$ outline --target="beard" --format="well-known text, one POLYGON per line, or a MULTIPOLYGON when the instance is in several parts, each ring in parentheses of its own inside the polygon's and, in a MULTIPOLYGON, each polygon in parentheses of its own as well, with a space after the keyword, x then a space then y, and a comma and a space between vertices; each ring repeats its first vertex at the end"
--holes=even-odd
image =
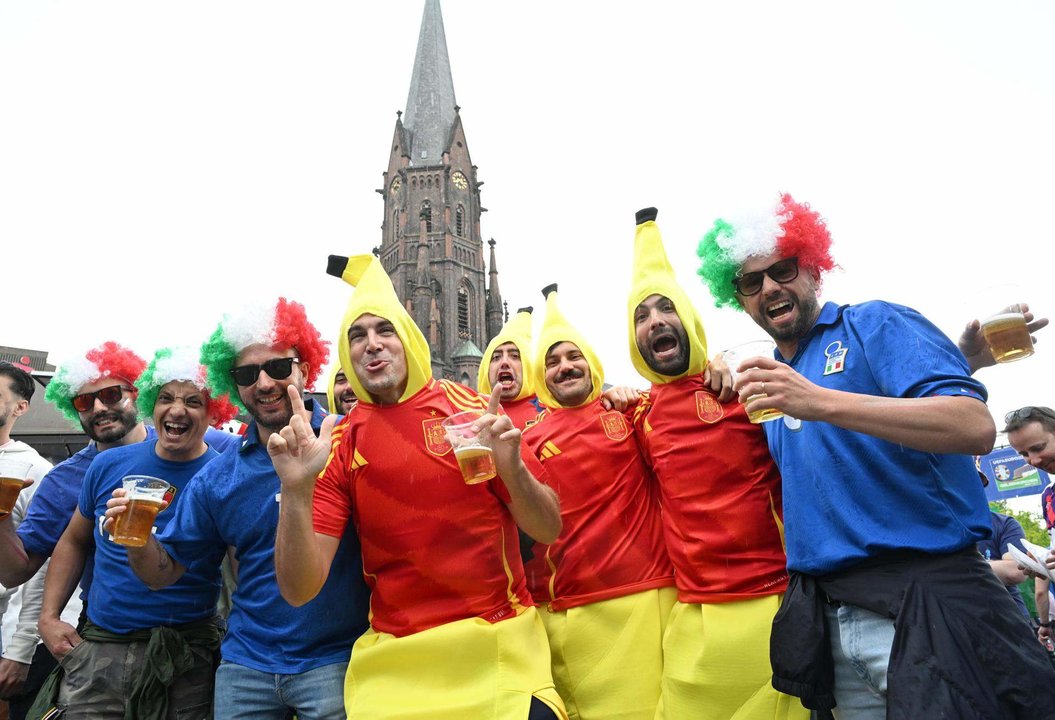
POLYGON ((810 331, 815 323, 820 311, 819 301, 815 295, 807 295, 801 298, 793 296, 789 298, 797 307, 798 313, 796 319, 791 325, 784 327, 775 327, 768 322, 761 323, 763 328, 776 342, 792 342, 800 340, 810 331))
POLYGON ((86 421, 81 421, 82 427, 90 438, 98 443, 113 443, 125 437, 138 423, 133 403, 129 403, 125 409, 110 409, 94 414, 86 421), (112 420, 116 422, 109 428, 95 428, 95 421, 100 419, 112 420))
POLYGON ((654 372, 667 376, 678 376, 687 371, 689 363, 689 345, 686 331, 682 328, 667 327, 649 336, 645 347, 638 343, 638 349, 646 363, 654 372), (677 342, 677 352, 672 356, 661 359, 657 357, 654 348, 656 342, 663 338, 669 338, 677 342))

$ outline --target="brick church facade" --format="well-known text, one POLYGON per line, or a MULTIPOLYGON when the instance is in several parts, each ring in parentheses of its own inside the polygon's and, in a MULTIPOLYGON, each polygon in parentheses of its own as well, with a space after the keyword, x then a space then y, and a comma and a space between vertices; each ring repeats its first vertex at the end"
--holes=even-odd
POLYGON ((377 190, 384 198, 384 218, 379 256, 399 296, 430 344, 434 377, 451 379, 474 388, 483 348, 500 329, 506 316, 498 284, 494 239, 490 240, 486 267, 480 224, 482 206, 476 166, 472 163, 454 91, 439 0, 426 0, 406 109, 398 113, 382 189, 377 190))

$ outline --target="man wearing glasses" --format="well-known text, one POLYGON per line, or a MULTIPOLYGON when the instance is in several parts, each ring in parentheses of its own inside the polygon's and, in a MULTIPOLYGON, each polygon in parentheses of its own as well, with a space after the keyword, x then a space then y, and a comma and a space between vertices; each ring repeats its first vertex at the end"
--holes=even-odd
POLYGON ((769 632, 788 580, 784 550, 780 478, 758 425, 752 424, 730 389, 723 389, 722 376, 707 366, 706 337, 698 314, 673 273, 656 223, 657 209, 649 208, 637 212, 632 284, 628 302, 630 355, 638 372, 652 383, 649 393, 635 408, 632 417, 643 456, 657 477, 667 547, 675 570, 677 598, 663 637, 664 662, 658 718, 669 720, 696 718, 790 719, 809 715, 793 698, 772 688, 769 655, 769 632))
MULTIPOLYGON (((91 462, 99 453, 112 448, 139 442, 153 436, 153 428, 147 428, 137 418, 134 384, 146 366, 146 362, 130 350, 110 340, 62 365, 46 387, 45 398, 56 406, 72 423, 80 425, 91 440, 88 446, 55 467, 45 476, 16 535, 6 517, 0 520, 0 583, 9 588, 22 584, 34 575, 51 555, 76 508, 84 477, 91 462)), ((83 599, 91 582, 92 564, 89 559, 82 579, 83 599)))
MULTIPOLYGON (((230 547, 238 578, 215 684, 215 717, 228 719, 283 720, 293 714, 305 720, 344 719, 342 688, 351 644, 367 628, 368 593, 361 575, 361 560, 355 532, 346 532, 338 549, 333 572, 315 600, 296 609, 280 596, 275 577, 274 550, 281 498, 279 480, 266 449, 269 437, 289 424, 294 412, 287 389, 301 393, 314 383, 327 359, 326 344, 306 316, 303 305, 280 298, 275 305, 226 317, 201 350, 201 361, 208 369, 210 385, 235 397, 253 418, 241 447, 225 454, 202 470, 183 490, 184 496, 169 524, 142 549, 129 548, 128 557, 135 573, 154 590, 170 586, 198 563, 218 567, 230 547)), ((317 432, 327 413, 309 401, 302 418, 317 432)), ((123 500, 110 501, 115 515, 123 500)))
POLYGON ((742 309, 777 342, 777 356, 747 359, 735 386, 748 410, 778 409, 786 418, 765 425, 769 446, 783 477, 788 567, 792 574, 782 608, 774 622, 772 646, 774 685, 802 698, 807 706, 854 718, 917 717, 1055 717, 1055 693, 1043 692, 1055 682, 1055 673, 1000 582, 978 553, 975 544, 991 535, 988 507, 970 455, 988 453, 996 436, 983 385, 972 379, 964 356, 943 333, 911 308, 878 301, 846 306, 817 302, 822 273, 833 268, 828 229, 815 211, 785 194, 765 211, 733 221, 719 220, 701 242, 702 274, 718 304, 742 309))

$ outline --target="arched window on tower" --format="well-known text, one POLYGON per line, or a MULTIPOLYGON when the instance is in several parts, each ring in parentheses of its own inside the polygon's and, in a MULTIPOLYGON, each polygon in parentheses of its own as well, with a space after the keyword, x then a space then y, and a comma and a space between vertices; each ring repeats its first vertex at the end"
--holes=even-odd
POLYGON ((458 333, 460 339, 468 339, 470 336, 470 331, 469 292, 467 288, 463 286, 458 288, 457 299, 457 311, 458 333))
POLYGON ((421 206, 421 211, 420 215, 422 219, 424 219, 426 226, 426 232, 432 232, 432 217, 431 204, 429 200, 424 200, 421 206))
POLYGON ((460 237, 464 237, 464 207, 459 204, 456 209, 455 217, 456 235, 460 237))

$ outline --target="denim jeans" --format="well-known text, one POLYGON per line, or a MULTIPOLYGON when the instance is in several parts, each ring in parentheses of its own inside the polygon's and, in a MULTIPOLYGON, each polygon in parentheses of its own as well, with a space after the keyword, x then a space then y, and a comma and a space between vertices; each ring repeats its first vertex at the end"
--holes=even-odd
POLYGON ((842 605, 838 607, 828 606, 826 612, 834 668, 836 708, 833 715, 842 720, 886 720, 887 671, 893 642, 894 624, 892 619, 852 605, 842 605))
POLYGON ((286 720, 296 714, 298 720, 345 720, 344 701, 344 684, 347 662, 327 665, 297 674, 283 674, 267 673, 223 660, 216 672, 215 695, 215 717, 227 720, 286 720))

